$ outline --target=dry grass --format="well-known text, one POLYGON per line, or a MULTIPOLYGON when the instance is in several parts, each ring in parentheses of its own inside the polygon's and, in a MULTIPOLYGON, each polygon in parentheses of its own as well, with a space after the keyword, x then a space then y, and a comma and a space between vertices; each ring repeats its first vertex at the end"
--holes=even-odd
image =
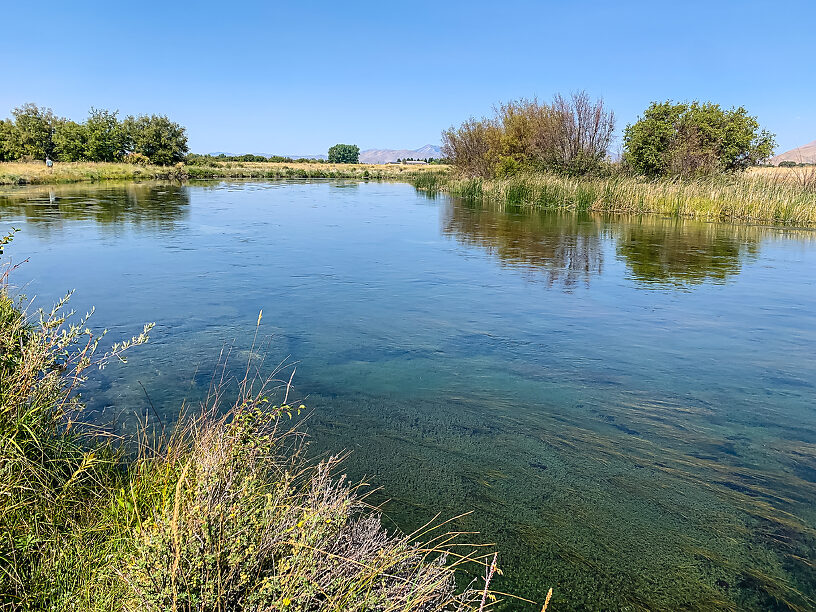
POLYGON ((742 175, 716 176, 694 179, 670 179, 650 180, 624 175, 605 177, 571 177, 545 173, 523 174, 504 179, 487 180, 454 178, 440 181, 435 187, 456 196, 478 199, 485 198, 500 204, 569 210, 639 214, 664 214, 707 220, 730 220, 808 226, 816 224, 816 189, 801 184, 781 169, 759 169, 742 175))
POLYGON ((408 177, 425 174, 438 174, 447 172, 447 166, 437 165, 420 166, 387 164, 382 165, 366 164, 292 163, 264 162, 219 162, 208 165, 198 165, 167 167, 149 165, 145 166, 121 163, 85 162, 67 163, 55 162, 53 168, 48 168, 41 162, 10 162, 0 163, 0 184, 49 184, 83 182, 88 181, 206 178, 340 178, 394 180, 404 180, 408 177))

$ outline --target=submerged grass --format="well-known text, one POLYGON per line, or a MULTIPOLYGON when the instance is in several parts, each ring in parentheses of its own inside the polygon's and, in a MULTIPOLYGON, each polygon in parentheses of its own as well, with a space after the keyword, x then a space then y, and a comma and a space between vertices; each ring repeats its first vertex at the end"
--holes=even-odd
POLYGON ((667 179, 651 180, 625 175, 615 175, 608 177, 571 177, 548 173, 521 174, 509 178, 488 180, 479 178, 441 177, 433 183, 424 179, 413 183, 420 189, 441 190, 455 196, 476 200, 485 199, 500 205, 524 206, 535 208, 634 214, 652 213, 687 217, 705 220, 732 220, 786 224, 803 226, 816 224, 816 190, 792 180, 786 173, 759 171, 739 175, 706 177, 693 179, 667 179))
POLYGON ((456 576, 463 563, 487 564, 478 547, 458 544, 461 534, 448 532, 444 523, 435 522, 410 535, 387 533, 359 490, 336 475, 337 457, 316 464, 302 458, 303 436, 287 425, 293 409, 289 405, 270 406, 275 383, 253 384, 247 375, 241 383, 237 401, 223 410, 221 394, 215 389, 197 417, 183 419, 173 433, 148 435, 146 426, 129 445, 83 422, 76 390, 88 368, 119 358, 131 346, 146 341, 148 330, 100 357, 94 354, 101 338, 89 332, 85 319, 72 323, 64 301, 48 312, 29 313, 9 296, 6 270, 0 281, 0 610, 402 610, 483 610, 488 585, 471 581, 465 589, 456 589, 456 576))
POLYGON ((0 185, 35 184, 50 184, 113 180, 243 178, 266 179, 289 178, 337 178, 381 180, 410 180, 447 173, 447 167, 438 165, 420 166, 354 164, 252 162, 215 162, 210 165, 144 166, 122 163, 85 162, 69 163, 55 162, 53 168, 48 168, 41 162, 22 163, 14 162, 0 163, 0 185))

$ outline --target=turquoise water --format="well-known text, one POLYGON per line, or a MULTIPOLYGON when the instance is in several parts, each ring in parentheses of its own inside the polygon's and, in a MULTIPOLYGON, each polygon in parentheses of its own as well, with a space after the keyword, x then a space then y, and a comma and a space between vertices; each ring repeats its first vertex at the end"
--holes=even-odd
POLYGON ((312 410, 307 422, 315 453, 351 451, 345 465, 350 476, 382 487, 372 499, 385 503, 385 523, 410 531, 435 516, 474 511, 455 525, 481 532, 474 540, 497 543, 505 576, 498 588, 540 602, 551 585, 555 591, 553 610, 806 610, 816 608, 816 239, 813 231, 696 222, 656 217, 629 218, 500 210, 418 193, 407 184, 303 182, 14 188, 0 193, 0 229, 22 228, 8 252, 15 261, 30 259, 15 277, 21 291, 47 306, 69 289, 77 289, 72 304, 80 313, 95 305, 95 326, 109 329, 111 342, 139 331, 143 322, 157 321, 150 343, 134 351, 128 363, 94 375, 85 393, 95 419, 120 432, 148 412, 148 396, 164 420, 172 420, 184 399, 195 403, 205 394, 224 348, 229 354, 227 373, 242 374, 248 359, 266 371, 284 360, 283 379, 294 371, 294 394, 312 410), (251 348, 256 321, 262 308, 261 340, 251 348))

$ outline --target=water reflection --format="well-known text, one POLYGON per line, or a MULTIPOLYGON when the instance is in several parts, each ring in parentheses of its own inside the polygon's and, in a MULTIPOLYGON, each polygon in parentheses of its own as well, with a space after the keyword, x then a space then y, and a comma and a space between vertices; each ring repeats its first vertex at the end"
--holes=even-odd
POLYGON ((685 219, 652 216, 626 217, 585 213, 580 214, 491 206, 482 202, 451 199, 444 206, 441 232, 468 246, 480 246, 506 265, 523 269, 531 280, 540 280, 568 291, 580 283, 588 286, 592 278, 603 274, 605 261, 613 248, 616 256, 625 263, 631 278, 641 285, 686 288, 706 282, 723 283, 740 273, 744 264, 757 258, 762 240, 790 237, 814 239, 813 231, 780 230, 772 227, 709 223, 685 219))
POLYGON ((704 223, 683 219, 650 217, 620 221, 616 226, 615 238, 617 246, 617 254, 624 259, 634 279, 642 283, 685 286, 698 284, 707 281, 722 283, 732 276, 739 274, 743 264, 757 256, 761 239, 768 234, 768 228, 763 227, 704 223))
POLYGON ((562 214, 540 211, 532 212, 519 210, 513 211, 501 210, 478 203, 461 200, 450 200, 445 207, 442 228, 444 234, 454 237, 464 245, 482 247, 499 258, 503 263, 525 269, 532 279, 543 278, 549 284, 568 289, 581 282, 588 284, 592 276, 602 274, 604 261, 602 242, 603 227, 599 220, 586 215, 562 214))
POLYGON ((158 183, 145 183, 108 184, 95 186, 85 184, 17 187, 0 191, 0 215, 4 217, 23 217, 34 231, 46 233, 68 222, 81 221, 91 221, 103 227, 119 227, 127 225, 148 230, 171 231, 179 220, 186 218, 189 213, 190 199, 188 189, 180 184, 158 183))

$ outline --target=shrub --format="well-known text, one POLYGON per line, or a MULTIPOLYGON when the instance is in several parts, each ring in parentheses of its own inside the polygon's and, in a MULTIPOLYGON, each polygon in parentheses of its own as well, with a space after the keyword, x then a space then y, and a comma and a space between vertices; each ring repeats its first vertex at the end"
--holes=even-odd
POLYGON ((492 118, 470 119, 443 132, 443 153, 460 173, 466 176, 487 178, 504 177, 523 171, 548 169, 570 174, 584 174, 596 170, 606 157, 614 128, 614 115, 605 109, 602 99, 593 103, 585 92, 577 92, 566 98, 557 94, 551 104, 540 103, 536 100, 520 100, 502 104, 492 118))
POLYGON ((426 557, 430 551, 412 545, 405 537, 391 537, 343 478, 332 479, 333 459, 310 467, 299 458, 299 436, 279 431, 279 410, 264 408, 258 398, 245 398, 226 417, 207 416, 200 422, 186 452, 167 469, 178 474, 172 494, 165 497, 139 531, 135 554, 125 577, 142 609, 191 611, 242 610, 432 610, 457 609, 475 601, 475 592, 455 595, 453 574, 443 554, 430 562, 426 557))
POLYGON ((146 166, 150 164, 150 159, 145 155, 141 153, 136 152, 132 152, 125 155, 124 160, 126 163, 143 166, 146 166))

